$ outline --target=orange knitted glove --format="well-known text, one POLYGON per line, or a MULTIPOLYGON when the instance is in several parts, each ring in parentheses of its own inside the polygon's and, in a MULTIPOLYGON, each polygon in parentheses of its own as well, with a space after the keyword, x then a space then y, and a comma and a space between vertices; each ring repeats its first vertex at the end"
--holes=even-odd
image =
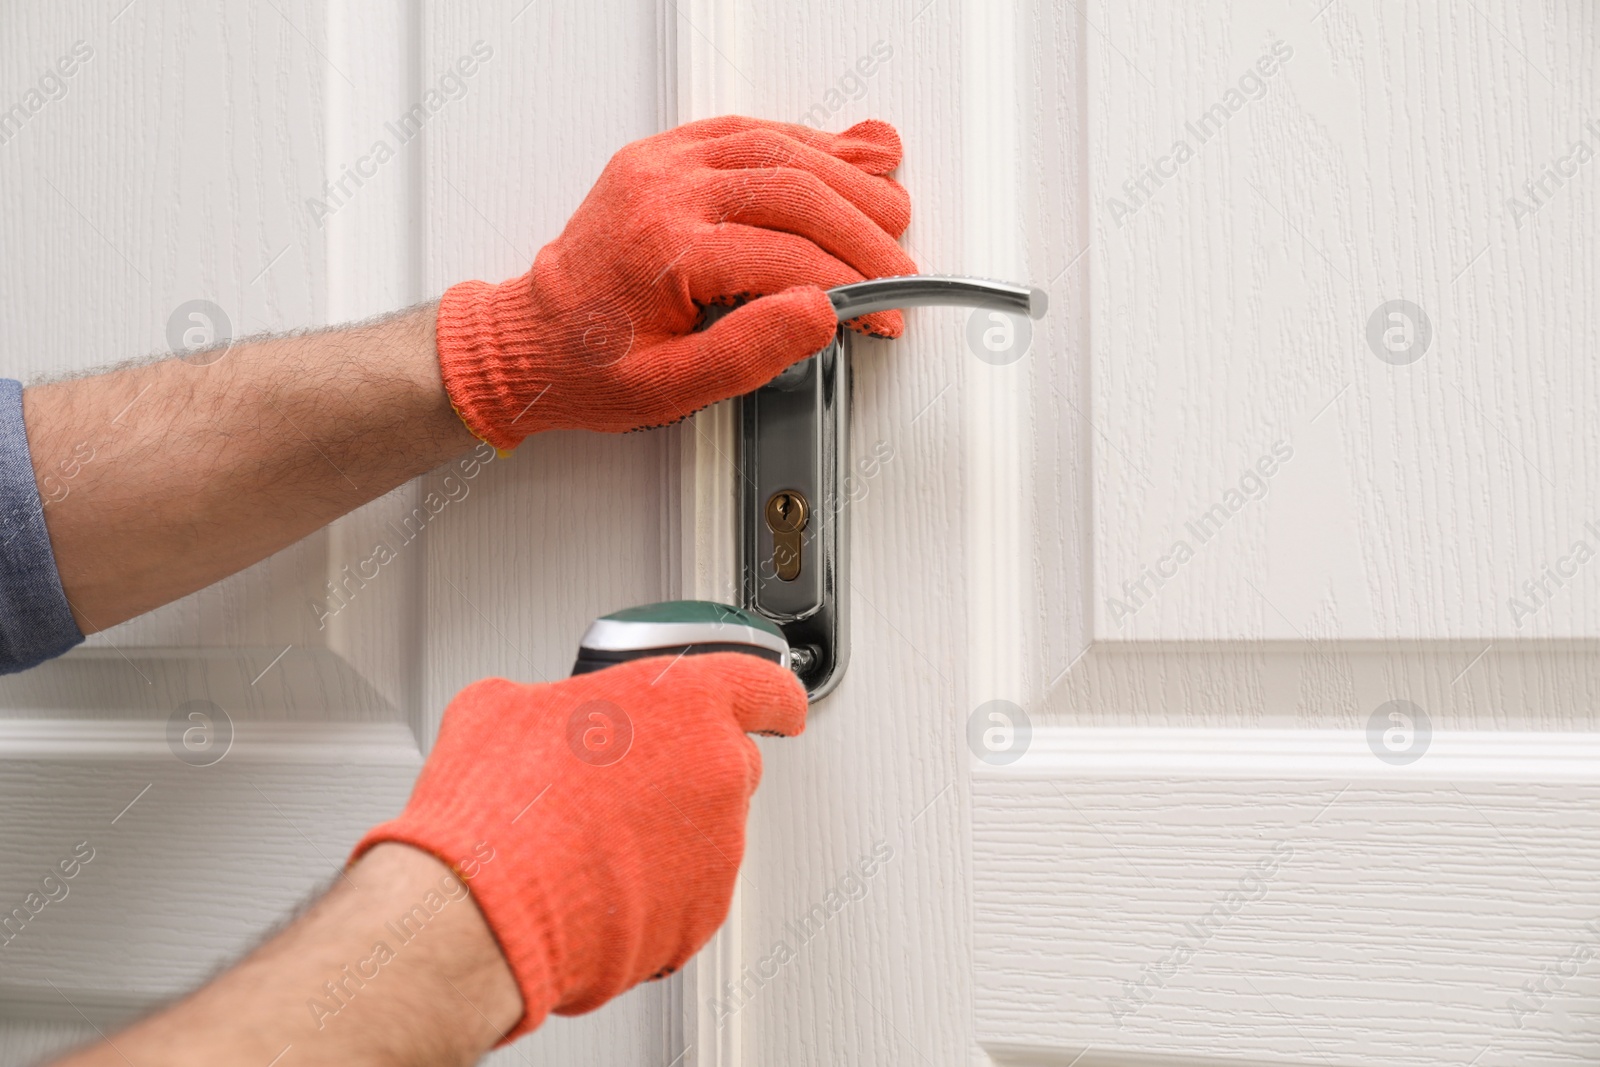
MULTIPOLYGON (((838 321, 823 289, 871 277, 916 273, 916 265, 894 242, 910 222, 909 196, 888 174, 902 159, 901 143, 892 125, 867 120, 836 136, 801 126, 732 116, 693 123, 628 145, 615 155, 559 237, 541 249, 528 273, 498 286, 472 280, 447 290, 437 312, 437 346, 445 384, 453 405, 475 435, 505 451, 540 430, 560 428, 624 431, 674 422, 713 402, 757 388, 797 360, 822 349, 834 335, 838 321), (760 296, 697 334, 705 305, 737 303, 760 296)), ((885 311, 851 322, 855 329, 892 337, 904 332, 899 311, 885 311)))
POLYGON ((746 732, 798 735, 805 727, 806 693, 789 671, 747 654, 730 652, 635 661, 553 684, 529 685, 491 678, 467 687, 453 700, 403 814, 369 831, 353 852, 351 862, 379 842, 396 841, 424 850, 460 872, 495 935, 521 990, 526 1013, 504 1041, 535 1029, 551 1009, 564 1015, 589 1011, 647 978, 672 973, 706 942, 726 917, 742 854, 748 803, 761 775, 761 756, 746 732))

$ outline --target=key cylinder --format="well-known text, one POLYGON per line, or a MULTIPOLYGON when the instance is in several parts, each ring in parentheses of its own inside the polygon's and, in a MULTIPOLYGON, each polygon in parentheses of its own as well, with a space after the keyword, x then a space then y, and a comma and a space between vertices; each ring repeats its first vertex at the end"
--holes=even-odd
POLYGON ((777 578, 790 583, 798 578, 802 569, 803 547, 803 533, 809 518, 809 509, 805 496, 792 490, 780 490, 770 497, 765 508, 765 519, 773 535, 773 551, 772 562, 777 578))

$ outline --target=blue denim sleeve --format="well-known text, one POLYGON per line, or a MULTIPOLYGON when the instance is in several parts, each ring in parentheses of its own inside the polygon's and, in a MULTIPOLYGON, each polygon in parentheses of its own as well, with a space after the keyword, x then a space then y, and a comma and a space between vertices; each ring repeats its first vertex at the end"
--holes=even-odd
POLYGON ((22 385, 16 380, 0 379, 0 673, 17 673, 61 654, 84 639, 72 616, 60 580, 46 528, 23 421, 22 385))

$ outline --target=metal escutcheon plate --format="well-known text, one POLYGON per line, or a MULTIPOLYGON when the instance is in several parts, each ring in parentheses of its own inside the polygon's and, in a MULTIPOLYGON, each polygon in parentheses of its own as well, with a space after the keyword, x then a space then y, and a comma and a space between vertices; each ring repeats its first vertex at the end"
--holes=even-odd
POLYGON ((841 487, 848 458, 848 336, 842 331, 829 346, 740 400, 741 540, 742 595, 744 606, 777 624, 791 645, 791 666, 814 702, 831 692, 846 666, 849 647, 844 555, 848 541, 841 487), (781 492, 796 493, 805 501, 806 520, 799 537, 798 559, 789 555, 768 520, 768 503, 781 492))

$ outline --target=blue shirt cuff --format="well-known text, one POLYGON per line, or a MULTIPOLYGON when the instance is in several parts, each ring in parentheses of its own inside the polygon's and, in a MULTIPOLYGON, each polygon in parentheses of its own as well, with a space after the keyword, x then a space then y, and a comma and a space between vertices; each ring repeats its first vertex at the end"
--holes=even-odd
POLYGON ((24 426, 21 382, 0 378, 0 673, 17 673, 63 653, 84 639, 72 616, 60 579, 45 523, 24 426))

